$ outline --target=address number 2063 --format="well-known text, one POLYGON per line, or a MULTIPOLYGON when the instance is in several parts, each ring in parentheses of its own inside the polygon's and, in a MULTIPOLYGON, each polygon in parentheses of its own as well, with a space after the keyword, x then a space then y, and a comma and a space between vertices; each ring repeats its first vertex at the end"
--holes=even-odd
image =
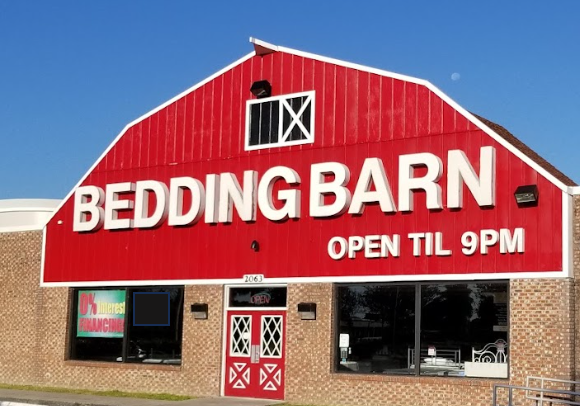
POLYGON ((259 283, 263 282, 264 278, 264 275, 260 274, 250 274, 248 275, 244 275, 243 277, 244 283, 259 283))

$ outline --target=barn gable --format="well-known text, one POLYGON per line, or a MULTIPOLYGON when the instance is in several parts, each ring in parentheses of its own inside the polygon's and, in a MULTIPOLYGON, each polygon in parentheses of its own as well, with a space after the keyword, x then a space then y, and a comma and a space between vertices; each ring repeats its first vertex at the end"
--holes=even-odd
MULTIPOLYGON (((411 275, 422 278, 469 273, 469 258, 459 255, 439 258, 415 257, 409 249, 390 261, 333 261, 327 254, 327 243, 334 235, 381 235, 389 230, 404 236, 409 232, 447 230, 454 252, 459 251, 462 232, 487 228, 488 222, 511 231, 526 226, 526 244, 539 250, 537 254, 507 256, 494 252, 481 258, 486 267, 477 271, 481 276, 501 272, 551 272, 566 269, 569 254, 563 236, 568 232, 569 194, 574 183, 499 126, 468 112, 426 81, 272 45, 259 40, 252 40, 256 50, 128 125, 65 199, 45 229, 46 244, 43 263, 43 281, 47 283, 83 283, 96 280, 121 284, 130 281, 152 282, 236 280, 246 273, 264 274, 275 280, 294 278, 338 278, 354 274, 358 277, 407 278, 411 275), (244 222, 236 217, 226 225, 197 224, 192 227, 176 228, 163 224, 153 229, 79 233, 73 231, 74 193, 81 186, 94 185, 106 189, 107 185, 153 179, 169 185, 171 179, 188 176, 205 181, 207 174, 233 173, 241 183, 244 171, 255 170, 260 175, 275 166, 293 167, 300 176, 303 215, 300 221, 272 222, 259 216, 254 222, 244 222), (329 231, 325 223, 307 216, 310 164, 321 162, 341 162, 348 166, 355 181, 366 158, 375 157, 382 159, 396 201, 398 184, 398 156, 428 152, 446 161, 449 150, 462 150, 478 174, 482 147, 494 147, 497 176, 501 181, 494 210, 483 210, 466 191, 465 206, 459 211, 426 211, 424 194, 416 193, 415 203, 418 208, 410 215, 381 213, 377 207, 369 207, 361 217, 344 215, 332 221, 337 226, 329 231), (257 149, 248 148, 249 104, 256 100, 250 91, 252 83, 268 79, 274 97, 291 100, 306 97, 301 103, 312 106, 312 142, 257 149), (518 185, 537 184, 542 196, 542 216, 539 208, 529 208, 524 212, 513 206, 513 192, 518 185), (251 242, 265 239, 283 251, 262 254, 259 261, 247 247, 251 242), (300 252, 317 271, 305 273, 306 263, 290 260, 300 252), (563 229, 563 235, 545 236, 554 226, 563 229), (72 253, 65 255, 57 248, 64 241, 72 253), (309 236, 310 248, 304 249, 299 236, 309 236), (109 251, 106 259, 95 252, 95 247, 109 251), (79 263, 86 264, 87 274, 78 275, 79 263), (220 252, 226 246, 232 256, 223 257, 220 252)), ((443 175, 439 184, 445 190, 446 180, 443 175)), ((280 128, 286 124, 280 115, 280 128)))

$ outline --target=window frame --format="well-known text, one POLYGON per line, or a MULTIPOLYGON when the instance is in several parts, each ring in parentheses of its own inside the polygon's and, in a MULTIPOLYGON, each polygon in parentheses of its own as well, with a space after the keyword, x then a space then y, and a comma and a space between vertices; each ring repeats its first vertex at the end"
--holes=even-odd
POLYGON ((413 282, 409 281, 393 282, 370 282, 348 283, 335 283, 333 290, 333 333, 334 337, 333 342, 333 351, 331 372, 336 374, 345 375, 369 375, 373 376, 379 374, 357 373, 359 372, 339 370, 339 351, 340 311, 338 311, 339 287, 362 286, 408 286, 410 285, 415 286, 415 304, 414 361, 415 369, 414 373, 406 375, 384 374, 380 374, 393 377, 413 377, 436 378, 469 379, 481 379, 510 380, 510 368, 511 356, 508 355, 507 361, 508 375, 506 378, 488 378, 449 376, 427 376, 421 374, 420 362, 421 358, 420 352, 421 344, 422 287, 435 284, 442 285, 473 284, 504 284, 507 286, 506 293, 508 299, 507 308, 507 326, 506 339, 509 349, 510 345, 510 327, 511 323, 510 304, 510 294, 511 284, 509 279, 493 279, 491 280, 448 280, 436 281, 438 280, 413 282))
MULTIPOLYGON (((281 95, 257 99, 251 99, 246 101, 246 108, 245 139, 244 143, 246 151, 260 150, 261 149, 283 147, 296 145, 313 144, 315 139, 315 90, 281 95), (265 103, 274 101, 279 101, 279 132, 279 140, 275 143, 271 143, 254 145, 250 145, 251 110, 251 106, 257 104, 265 103), (284 111, 288 109, 284 105, 283 101, 299 97, 307 97, 303 106, 309 104, 311 109, 310 116, 310 131, 308 135, 305 134, 306 139, 290 141, 281 141, 283 135, 282 131, 284 111)), ((292 127, 298 124, 291 124, 292 127)))
MULTIPOLYGON (((68 329, 68 342, 67 351, 65 359, 68 361, 89 362, 102 362, 113 365, 122 364, 132 364, 136 365, 139 363, 127 362, 129 343, 129 324, 132 320, 129 309, 132 309, 132 295, 135 290, 144 289, 154 289, 158 288, 169 289, 180 289, 185 297, 185 285, 150 286, 120 286, 76 287, 70 288, 70 293, 71 297, 70 301, 71 311, 69 312, 68 329), (108 361, 85 359, 79 359, 76 355, 76 347, 75 342, 77 338, 78 298, 78 292, 82 290, 125 290, 125 306, 124 326, 122 342, 122 346, 121 361, 108 361)), ((182 311, 181 326, 174 326, 178 329, 181 328, 180 344, 183 345, 183 325, 185 314, 185 310, 183 307, 182 311)), ((182 306, 185 306, 185 300, 182 300, 182 306)), ((181 367, 181 363, 177 366, 181 367)))

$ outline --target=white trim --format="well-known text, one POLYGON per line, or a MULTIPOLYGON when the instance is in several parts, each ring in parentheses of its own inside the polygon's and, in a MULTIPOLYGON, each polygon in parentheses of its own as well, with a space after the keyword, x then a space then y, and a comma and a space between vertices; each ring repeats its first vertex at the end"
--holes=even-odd
MULTIPOLYGON (((228 307, 227 311, 241 311, 245 312, 262 311, 287 311, 288 307, 286 306, 284 307, 228 307)), ((283 285, 286 286, 288 285, 283 285)))
POLYGON ((270 43, 263 41, 253 37, 249 37, 249 42, 254 44, 256 46, 271 50, 274 52, 278 52, 279 51, 279 47, 270 43))
POLYGON ((169 105, 221 75, 254 56, 256 52, 252 52, 234 62, 198 83, 187 89, 176 96, 126 125, 123 129, 101 155, 82 177, 56 208, 52 216, 48 219, 47 224, 52 220, 55 215, 66 203, 75 191, 90 174, 122 137, 128 129, 161 110, 169 105))
POLYGON ((228 334, 227 325, 227 303, 229 303, 229 289, 224 285, 224 294, 222 295, 224 299, 222 316, 223 320, 222 348, 221 357, 222 355, 221 370, 221 379, 220 396, 225 396, 225 391, 226 377, 225 379, 226 371, 226 364, 228 345, 228 341, 227 332, 228 334))
POLYGON ((43 229, 42 243, 41 252, 40 274, 40 281, 39 286, 43 286, 44 282, 45 264, 45 258, 47 234, 47 226, 45 225, 43 229))
MULTIPOLYGON (((263 285, 302 283, 336 283, 375 282, 440 281, 463 280, 527 279, 552 278, 556 279, 569 277, 566 273, 561 271, 541 272, 484 273, 478 274, 449 274, 417 275, 392 275, 348 276, 303 277, 268 278, 269 283, 263 285)), ((45 282, 40 285, 44 287, 84 287, 107 286, 152 286, 175 285, 200 285, 221 284, 226 285, 240 283, 240 279, 211 279, 203 280, 188 279, 184 280, 163 280, 129 281, 52 282, 45 282)), ((248 286, 251 284, 247 284, 243 286, 248 286)))
POLYGON ((43 230, 44 226, 44 224, 36 224, 34 225, 14 226, 0 227, 0 233, 25 232, 26 231, 39 231, 43 230))
POLYGON ((60 199, 4 199, 0 201, 0 212, 24 212, 31 211, 46 212, 50 212, 54 211, 60 202, 60 199))
POLYGON ((283 341, 285 338, 285 324, 286 324, 284 319, 286 315, 286 313, 282 315, 278 314, 271 315, 265 314, 267 315, 261 315, 260 320, 260 358, 271 359, 282 359, 284 354, 283 349, 283 341), (280 352, 279 356, 268 355, 264 355, 264 318, 267 317, 281 319, 280 336, 280 352))
MULTIPOLYGON (((246 357, 250 358, 251 356, 252 339, 253 319, 252 315, 241 315, 233 315, 230 319, 231 322, 229 327, 230 335, 227 339, 229 345, 228 345, 226 357, 246 357), (248 340, 248 354, 242 353, 237 353, 232 351, 232 346, 233 342, 232 339, 231 334, 234 330, 234 317, 245 318, 249 318, 249 326, 248 324, 250 336, 248 340)), ((243 331, 241 331, 241 339, 244 340, 243 335, 243 331)))
MULTIPOLYGON (((277 46, 278 51, 328 63, 349 68, 389 77, 425 86, 453 108, 495 140, 497 142, 515 155, 521 160, 527 164, 563 191, 569 193, 570 186, 566 185, 502 137, 450 98, 435 86, 426 80, 416 78, 353 63, 343 61, 281 46, 277 46)), ((580 194, 580 187, 575 187, 574 192, 580 194)))
POLYGON ((574 220, 573 211, 573 197, 566 192, 562 192, 562 261, 563 273, 568 277, 574 277, 573 254, 573 218, 574 220))
POLYGON ((270 283, 266 282, 254 283, 237 283, 229 284, 225 287, 228 288, 228 292, 229 292, 230 288, 236 288, 252 286, 271 287, 285 287, 288 285, 285 283, 270 283))
POLYGON ((580 195, 580 186, 569 186, 568 189, 567 193, 571 195, 580 195))
MULTIPOLYGON (((284 147, 296 145, 310 144, 314 143, 315 135, 315 90, 280 95, 257 99, 250 99, 246 101, 245 144, 245 151, 249 151, 270 148, 284 147), (250 110, 252 105, 265 103, 279 100, 278 142, 264 144, 250 145, 250 124, 251 119, 250 110), (302 140, 284 141, 283 122, 284 113, 287 109, 291 116, 292 112, 287 103, 287 100, 300 97, 307 97, 300 111, 303 113, 297 115, 298 119, 302 115, 309 104, 311 109, 310 120, 310 132, 302 132, 306 138, 302 140)), ((287 132, 291 130, 295 124, 296 119, 291 117, 291 122, 287 132)), ((302 126, 301 122, 297 125, 302 126)))
POLYGON ((50 213, 54 212, 55 208, 51 208, 41 207, 40 206, 34 207, 31 206, 27 207, 6 207, 4 208, 0 207, 0 213, 21 212, 31 212, 50 213))

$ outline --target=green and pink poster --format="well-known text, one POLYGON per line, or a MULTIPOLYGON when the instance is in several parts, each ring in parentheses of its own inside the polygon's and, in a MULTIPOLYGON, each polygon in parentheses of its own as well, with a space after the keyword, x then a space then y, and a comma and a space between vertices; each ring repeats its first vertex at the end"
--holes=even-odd
POLYGON ((122 338, 124 332, 125 310, 125 290, 83 290, 78 292, 77 327, 77 337, 91 337, 122 338))

